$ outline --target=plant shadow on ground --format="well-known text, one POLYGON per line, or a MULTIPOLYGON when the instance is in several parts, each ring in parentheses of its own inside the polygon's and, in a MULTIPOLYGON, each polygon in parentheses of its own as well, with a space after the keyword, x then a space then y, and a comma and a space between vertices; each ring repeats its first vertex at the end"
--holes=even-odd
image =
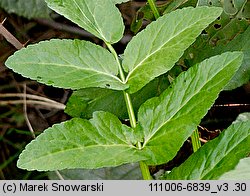
MULTIPOLYGON (((5 105, 0 105, 0 179, 48 179, 47 174, 42 172, 30 172, 18 169, 15 164, 19 155, 27 143, 29 143, 32 139, 24 114, 23 104, 13 104, 11 101, 21 100, 16 97, 1 97, 1 101, 5 101, 5 105)), ((219 132, 228 127, 235 120, 239 113, 250 112, 250 91, 249 84, 231 91, 222 92, 214 105, 203 119, 199 129, 200 137, 205 141, 215 138, 219 132)), ((15 93, 23 93, 25 84, 27 93, 42 96, 59 102, 65 104, 67 100, 72 92, 69 90, 65 90, 46 86, 30 80, 25 79, 19 75, 14 73, 6 68, 3 63, 15 50, 4 38, 0 36, 0 94, 15 93)), ((2 22, 4 18, 8 18, 5 24, 6 28, 24 44, 27 40, 30 43, 36 43, 42 40, 47 40, 53 38, 75 38, 89 40, 101 45, 103 44, 100 40, 90 37, 86 37, 50 28, 40 24, 34 20, 30 21, 21 17, 8 14, 0 10, 0 19, 2 22)), ((50 107, 46 109, 38 106, 30 104, 27 108, 28 117, 36 134, 40 134, 42 130, 58 122, 71 118, 61 110, 50 107)), ((150 168, 152 174, 156 173, 162 169, 166 170, 170 170, 174 167, 180 165, 192 152, 191 140, 187 140, 174 159, 168 163, 160 166, 150 168)), ((115 47, 121 54, 132 34, 128 30, 127 36, 123 43, 116 44, 115 47)), ((60 16, 57 21, 63 23, 72 24, 60 16)), ((126 16, 129 25, 129 13, 126 16)))

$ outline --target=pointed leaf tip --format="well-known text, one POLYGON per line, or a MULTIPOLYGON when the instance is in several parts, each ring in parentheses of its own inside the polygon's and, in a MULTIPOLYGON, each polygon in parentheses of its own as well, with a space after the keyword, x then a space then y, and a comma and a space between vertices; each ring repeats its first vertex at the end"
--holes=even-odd
POLYGON ((149 165, 156 165, 165 163, 173 158, 186 140, 196 128, 208 110, 213 104, 220 92, 232 77, 241 64, 243 56, 241 52, 228 52, 221 55, 216 56, 206 60, 192 67, 186 72, 181 73, 170 87, 166 90, 158 97, 146 101, 140 108, 138 114, 138 129, 143 130, 144 138, 144 147, 150 151, 152 151, 152 159, 147 161, 149 165))
POLYGON ((90 42, 79 40, 67 40, 53 39, 49 41, 43 41, 37 44, 27 46, 28 47, 18 51, 7 60, 5 64, 14 71, 23 75, 24 76, 42 83, 56 87, 74 89, 78 89, 90 87, 99 87, 119 90, 123 90, 127 88, 116 75, 118 74, 118 66, 112 54, 105 49, 90 42))
POLYGON ((131 128, 121 124, 121 123, 117 117, 109 113, 103 112, 95 112, 93 117, 90 121, 77 118, 58 124, 54 125, 46 130, 30 143, 21 154, 18 161, 18 167, 23 169, 32 170, 45 171, 80 168, 90 169, 116 166, 127 163, 137 162, 141 160, 145 160, 146 156, 135 148, 133 144, 134 141, 131 128))
MULTIPOLYGON (((247 156, 250 151, 248 147, 250 146, 250 121, 245 121, 247 122, 242 122, 233 124, 221 133, 218 137, 213 140, 208 142, 204 145, 197 151, 193 154, 180 166, 174 169, 168 174, 165 175, 164 179, 169 180, 218 180, 222 175, 222 179, 234 179, 234 176, 230 175, 236 173, 233 171, 228 173, 225 172, 231 171, 238 164, 239 160, 247 156), (225 175, 222 174, 226 173, 225 175)), ((250 180, 250 175, 246 175, 250 180)), ((244 168, 247 172, 246 167, 244 168)), ((238 169, 236 167, 236 172, 238 169)), ((238 176, 239 180, 241 178, 238 176)))

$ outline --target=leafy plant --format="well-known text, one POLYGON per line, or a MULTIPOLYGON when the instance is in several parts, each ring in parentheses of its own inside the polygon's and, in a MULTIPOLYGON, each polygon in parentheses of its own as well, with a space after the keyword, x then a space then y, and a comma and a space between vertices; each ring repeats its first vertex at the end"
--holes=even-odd
POLYGON ((222 1, 214 0, 206 1, 202 0, 198 2, 198 6, 219 6, 223 8, 223 12, 221 16, 216 20, 205 30, 205 34, 200 35, 196 42, 189 49, 186 53, 183 58, 186 62, 186 66, 191 66, 203 60, 216 54, 220 54, 227 51, 240 51, 244 52, 244 59, 242 65, 232 79, 226 86, 223 90, 231 90, 241 86, 246 83, 250 80, 250 67, 247 59, 249 58, 249 48, 248 39, 250 30, 249 27, 249 7, 250 3, 245 0, 241 1, 222 1))
MULTIPOLYGON (((126 1, 96 0, 74 0, 46 0, 48 6, 104 41, 109 51, 92 43, 81 40, 64 40, 54 39, 29 46, 17 52, 6 61, 6 65, 10 68, 24 76, 52 86, 77 90, 79 96, 74 97, 67 109, 75 117, 68 121, 56 124, 46 130, 30 143, 21 154, 18 161, 18 167, 29 170, 48 171, 79 168, 92 169, 107 167, 113 167, 128 163, 140 162, 140 167, 144 179, 152 179, 147 165, 159 165, 167 162, 174 158, 179 149, 196 128, 213 103, 241 65, 243 57, 241 52, 227 52, 207 59, 193 66, 178 76, 168 88, 165 87, 153 94, 160 93, 159 97, 150 98, 144 103, 138 103, 136 107, 140 109, 135 116, 132 96, 139 97, 148 85, 152 85, 157 80, 161 80, 161 76, 173 68, 184 52, 210 23, 220 16, 222 9, 215 7, 189 7, 177 10, 158 18, 132 39, 127 46, 121 59, 119 58, 112 45, 120 40, 123 36, 124 28, 121 15, 115 4, 126 1), (119 95, 117 104, 126 105, 130 126, 123 124, 118 115, 123 121, 124 115, 112 109, 93 107, 86 116, 74 106, 80 104, 79 109, 84 110, 88 104, 88 98, 94 97, 96 92, 104 95, 109 93, 119 95), (87 88, 86 95, 80 95, 87 88), (86 117, 91 119, 84 119, 78 117, 86 117)), ((210 179, 216 179, 237 165, 238 161, 249 153, 249 149, 242 148, 243 145, 249 145, 250 121, 237 123, 212 143, 213 147, 224 148, 229 145, 235 150, 242 149, 240 153, 235 154, 234 159, 228 159, 230 152, 221 155, 217 160, 223 160, 219 173, 216 169, 209 170, 210 179), (239 140, 239 134, 244 131, 244 137, 239 140)), ((212 157, 203 157, 207 148, 211 151, 211 145, 203 145, 190 159, 200 160, 204 164, 210 164, 212 157)), ((176 168, 171 175, 177 178, 186 178, 186 175, 179 175, 176 168)), ((179 169, 191 167, 190 161, 186 161, 179 169)), ((205 176, 195 174, 193 179, 201 179, 205 176)), ((195 168, 189 172, 196 172, 195 168)))
POLYGON ((250 138, 249 137, 250 127, 249 129, 250 124, 249 121, 246 123, 239 123, 233 124, 226 130, 217 138, 211 141, 206 144, 196 152, 189 157, 180 167, 173 169, 171 173, 166 175, 164 179, 169 179, 173 180, 175 179, 192 180, 196 179, 207 180, 218 179, 226 171, 232 170, 238 162, 239 157, 243 158, 249 153, 249 149, 245 147, 248 146, 250 138), (196 163, 195 165, 191 163, 196 163))

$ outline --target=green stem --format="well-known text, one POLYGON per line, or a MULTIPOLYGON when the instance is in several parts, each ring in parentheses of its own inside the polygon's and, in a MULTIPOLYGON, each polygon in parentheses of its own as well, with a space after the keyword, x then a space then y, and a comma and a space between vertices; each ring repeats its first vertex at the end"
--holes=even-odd
POLYGON ((111 44, 105 42, 105 43, 110 51, 114 56, 118 65, 119 72, 121 80, 124 82, 125 82, 125 76, 122 69, 118 56, 116 52, 111 44))
POLYGON ((140 161, 140 167, 143 179, 146 180, 152 180, 152 179, 148 166, 144 161, 140 161))
MULTIPOLYGON (((128 113, 130 121, 131 127, 134 128, 136 127, 136 120, 135 116, 131 99, 130 94, 126 93, 128 92, 123 91, 124 96, 128 113)), ((118 57, 116 52, 111 44, 107 43, 106 44, 107 46, 111 52, 114 56, 118 65, 119 69, 119 74, 122 81, 125 82, 126 80, 124 73, 122 68, 118 57)), ((150 174, 149 168, 145 162, 141 161, 140 163, 140 167, 142 174, 144 180, 151 180, 152 178, 150 174)), ((139 141, 137 145, 140 150, 141 147, 141 143, 140 145, 139 141)))
POLYGON ((123 91, 126 104, 127 109, 128 111, 130 122, 132 128, 135 128, 136 126, 136 120, 134 112, 132 103, 131 99, 130 94, 126 93, 128 92, 123 91))
MULTIPOLYGON (((136 127, 136 120, 132 104, 130 96, 131 95, 124 91, 123 90, 124 94, 124 97, 126 102, 126 106, 128 111, 131 127, 134 128, 136 127)), ((146 180, 151 180, 152 178, 150 174, 149 168, 147 164, 145 162, 141 161, 140 162, 140 167, 143 179, 146 180)), ((141 144, 142 143, 138 142, 137 146, 140 150, 141 148, 141 144)))
POLYGON ((199 139, 199 133, 197 129, 195 130, 194 131, 191 136, 191 140, 192 144, 193 152, 195 152, 201 147, 201 143, 199 139))
POLYGON ((156 7, 154 0, 147 0, 151 9, 153 12, 155 19, 157 19, 161 16, 160 15, 156 7))

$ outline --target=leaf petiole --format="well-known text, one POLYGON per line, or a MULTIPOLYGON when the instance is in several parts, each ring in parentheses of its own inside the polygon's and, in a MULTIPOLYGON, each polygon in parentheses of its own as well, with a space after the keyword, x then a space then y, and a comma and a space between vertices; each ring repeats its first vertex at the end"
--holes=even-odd
POLYGON ((142 174, 144 180, 152 180, 152 179, 148 166, 144 161, 140 161, 140 167, 142 174))
POLYGON ((152 11, 156 20, 157 19, 161 16, 160 15, 156 7, 154 0, 147 0, 152 11))
POLYGON ((197 129, 195 129, 191 136, 191 140, 192 144, 193 152, 196 152, 201 146, 201 144, 199 138, 199 133, 197 129))
POLYGON ((111 44, 106 42, 105 43, 110 51, 112 53, 115 58, 116 62, 117 62, 120 76, 120 79, 123 81, 121 82, 125 82, 126 78, 125 80, 125 76, 122 69, 118 56, 115 50, 111 44))

